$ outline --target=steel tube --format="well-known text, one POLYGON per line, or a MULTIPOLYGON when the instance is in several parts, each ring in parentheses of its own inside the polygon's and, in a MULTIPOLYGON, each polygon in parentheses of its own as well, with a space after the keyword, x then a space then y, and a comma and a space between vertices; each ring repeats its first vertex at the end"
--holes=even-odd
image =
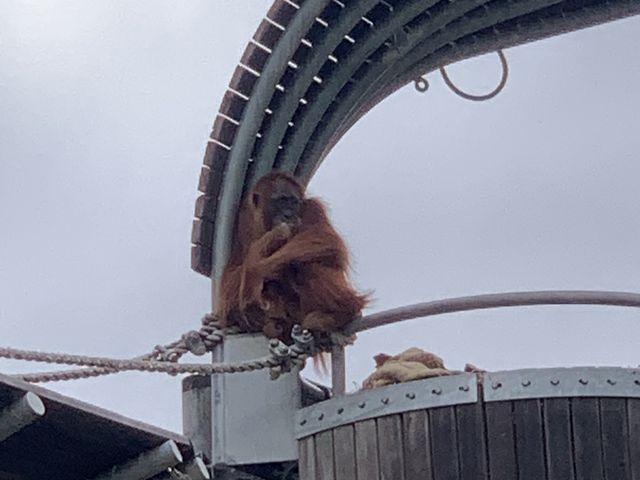
POLYGON ((0 411, 0 442, 21 430, 43 416, 46 410, 44 404, 38 395, 28 391, 25 395, 4 409, 0 411))
POLYGON ((344 346, 337 345, 332 348, 331 355, 331 374, 333 395, 336 396, 344 395, 346 390, 346 370, 344 346))
POLYGON ((173 467, 182 462, 183 457, 176 444, 173 440, 169 440, 159 446, 141 454, 137 457, 119 466, 115 466, 97 477, 93 480, 141 480, 150 478, 161 473, 167 469, 173 467))
POLYGON ((354 321, 345 330, 345 334, 351 334, 406 320, 456 312, 495 308, 522 306, 545 305, 592 305, 640 307, 640 294, 627 292, 589 291, 547 291, 513 292, 460 297, 426 302, 384 311, 373 314, 354 321))

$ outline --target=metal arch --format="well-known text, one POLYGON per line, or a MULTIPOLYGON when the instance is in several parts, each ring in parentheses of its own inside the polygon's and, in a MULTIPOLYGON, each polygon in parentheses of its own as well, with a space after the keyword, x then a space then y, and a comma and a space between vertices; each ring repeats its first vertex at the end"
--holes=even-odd
POLYGON ((552 17, 539 22, 524 24, 519 19, 515 24, 502 28, 500 32, 494 31, 484 32, 480 35, 462 39, 452 46, 450 45, 437 51, 433 55, 419 60, 404 71, 400 71, 392 81, 386 84, 379 82, 374 86, 378 88, 364 102, 356 103, 353 111, 342 117, 342 122, 337 129, 332 123, 335 133, 330 141, 326 143, 320 159, 324 158, 334 146, 359 119, 380 102, 413 80, 416 76, 431 72, 445 62, 449 64, 500 49, 504 49, 561 34, 597 25, 602 23, 640 14, 640 3, 636 0, 615 0, 609 4, 593 6, 574 12, 569 16, 552 17))
POLYGON ((243 114, 226 169, 216 216, 213 247, 212 276, 215 276, 213 298, 217 297, 215 290, 222 273, 222 268, 227 262, 230 252, 230 243, 232 239, 236 213, 241 197, 250 155, 265 112, 276 86, 288 64, 288 62, 299 46, 303 37, 315 20, 331 0, 318 0, 304 2, 273 50, 253 90, 252 98, 243 114))
MULTIPOLYGON (((339 125, 345 121, 344 115, 348 116, 351 109, 355 107, 378 85, 385 86, 399 72, 403 72, 417 61, 445 46, 465 36, 504 21, 542 9, 550 5, 558 4, 561 0, 530 0, 513 3, 504 1, 503 5, 493 7, 493 13, 473 18, 467 18, 463 16, 478 5, 473 2, 460 2, 459 13, 454 16, 453 23, 447 10, 437 19, 433 19, 425 25, 425 29, 421 30, 420 39, 407 54, 402 56, 398 61, 388 67, 379 77, 375 83, 362 82, 362 89, 354 88, 354 94, 344 100, 339 107, 340 114, 333 115, 326 128, 321 130, 317 130, 312 137, 317 137, 308 143, 309 152, 304 154, 304 158, 319 159, 326 155, 326 146, 330 143, 327 137, 339 130, 339 125)), ((299 173, 303 178, 307 178, 316 169, 311 165, 306 163, 299 173)))
POLYGON ((350 118, 352 111, 358 107, 379 84, 383 85, 389 71, 394 71, 395 63, 427 38, 444 28, 451 21, 462 16, 491 0, 460 0, 436 16, 431 15, 421 23, 420 27, 407 33, 406 42, 402 49, 389 49, 384 53, 381 61, 370 68, 359 82, 357 87, 348 92, 335 110, 330 114, 327 124, 327 128, 323 130, 316 129, 309 140, 302 155, 307 160, 302 163, 299 174, 303 179, 308 180, 318 167, 324 157, 337 141, 332 141, 331 137, 341 138, 345 132, 339 133, 341 125, 350 118))
POLYGON ((396 8, 383 25, 377 24, 369 37, 364 41, 358 42, 354 45, 352 53, 340 62, 334 74, 324 82, 322 90, 314 101, 304 112, 299 120, 286 148, 282 153, 282 165, 288 169, 295 168, 310 138, 310 134, 317 129, 320 119, 336 96, 364 61, 392 35, 401 27, 437 3, 437 0, 422 0, 403 3, 401 8, 396 8))
POLYGON ((407 320, 443 314, 474 310, 521 306, 562 305, 595 305, 633 307, 640 308, 640 294, 628 292, 592 291, 567 290, 565 291, 536 291, 489 294, 451 298, 416 304, 371 314, 350 323, 344 331, 347 335, 407 320))
MULTIPOLYGON (((329 151, 352 125, 377 103, 420 74, 443 65, 465 58, 581 28, 640 13, 640 0, 590 0, 590 5, 563 0, 560 7, 547 8, 542 14, 506 15, 510 20, 501 24, 494 11, 488 9, 483 21, 486 28, 466 36, 462 33, 454 33, 459 29, 469 29, 468 22, 475 21, 474 13, 465 19, 463 11, 472 9, 474 3, 467 0, 438 4, 436 21, 448 18, 441 27, 444 33, 428 35, 440 39, 451 36, 452 40, 446 45, 435 45, 432 39, 425 39, 424 28, 411 24, 409 32, 397 30, 403 41, 393 46, 394 55, 386 53, 383 60, 393 64, 390 70, 387 65, 379 67, 377 61, 364 71, 366 82, 361 78, 349 92, 340 86, 331 93, 336 96, 340 90, 344 94, 335 104, 325 108, 314 101, 310 102, 307 110, 318 109, 318 123, 309 122, 307 134, 313 130, 312 137, 304 137, 295 125, 291 134, 300 136, 299 151, 294 155, 292 147, 274 156, 277 162, 285 155, 293 155, 286 165, 294 169, 298 163, 296 174, 303 182, 307 182, 329 151), (421 45, 430 50, 417 53, 409 59, 403 58, 408 50, 406 38, 412 38, 413 32, 425 40, 421 45), (369 72, 375 69, 382 77, 374 76, 369 72)), ((318 13, 330 5, 332 0, 298 2, 297 11, 274 46, 261 71, 234 135, 234 142, 225 165, 222 185, 203 190, 204 195, 220 199, 215 206, 217 217, 212 226, 214 245, 210 238, 201 244, 204 251, 213 249, 213 273, 218 275, 229 253, 236 213, 243 190, 253 178, 275 160, 264 149, 268 142, 277 143, 283 139, 263 135, 263 144, 255 146, 255 134, 262 128, 267 128, 264 122, 264 110, 271 101, 275 86, 282 76, 290 59, 318 13), (247 162, 254 148, 257 154, 253 166, 249 169, 247 162)), ((299 92, 308 87, 308 75, 313 69, 295 77, 290 91, 299 92)), ((349 10, 344 5, 342 11, 328 28, 325 35, 339 35, 331 29, 338 24, 346 26, 348 22, 340 17, 349 10)), ((366 57, 348 54, 347 59, 353 64, 352 72, 342 71, 344 75, 353 72, 367 61, 366 57)), ((385 21, 402 26, 397 17, 407 2, 401 2, 385 21)), ((378 28, 384 21, 379 21, 359 43, 370 43, 378 28)), ((196 263, 193 268, 198 272, 198 265, 209 273, 211 267, 196 263)), ((292 113, 280 113, 279 109, 272 113, 286 118, 292 113)), ((518 8, 525 2, 511 2, 512 8, 518 8)), ((500 12, 509 12, 509 7, 501 7, 500 12)), ((486 0, 476 0, 475 6, 480 5, 486 0)), ((310 59, 314 59, 317 52, 310 52, 310 59)), ((425 26, 433 25, 432 18, 425 26)), ((206 218, 196 213, 197 219, 206 218)), ((284 102, 290 101, 285 94, 284 102)), ((319 37, 317 45, 323 44, 319 37)))
MULTIPOLYGON (((348 13, 343 13, 331 27, 322 40, 313 44, 312 56, 299 67, 296 80, 293 86, 287 90, 284 101, 274 113, 270 123, 270 127, 262 132, 267 141, 259 149, 256 157, 260 158, 260 162, 256 167, 251 179, 257 179, 266 173, 272 168, 282 140, 288 127, 288 123, 293 117, 299 104, 299 99, 303 97, 312 83, 314 78, 327 60, 329 56, 344 37, 371 7, 378 3, 378 0, 365 0, 358 2, 348 2, 344 9, 348 13)), ((293 168, 285 167, 281 169, 293 172, 293 168)))

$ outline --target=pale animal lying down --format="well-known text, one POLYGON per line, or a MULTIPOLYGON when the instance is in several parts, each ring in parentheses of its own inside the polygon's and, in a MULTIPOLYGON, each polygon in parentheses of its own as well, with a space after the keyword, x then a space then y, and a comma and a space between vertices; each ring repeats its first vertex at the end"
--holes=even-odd
MULTIPOLYGON (((448 369, 444 366, 444 362, 439 356, 416 347, 412 347, 397 355, 391 356, 387 354, 381 353, 373 357, 376 364, 376 369, 363 383, 363 389, 369 389, 397 383, 401 383, 415 380, 447 375, 458 374, 463 372, 448 369)), ((468 364, 464 367, 466 372, 479 372, 483 371, 472 365, 468 364)))

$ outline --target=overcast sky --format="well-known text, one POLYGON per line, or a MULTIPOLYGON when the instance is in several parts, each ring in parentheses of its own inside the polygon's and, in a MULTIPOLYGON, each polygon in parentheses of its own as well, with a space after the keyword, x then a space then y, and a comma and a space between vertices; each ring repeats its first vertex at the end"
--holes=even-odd
MULTIPOLYGON (((210 281, 190 270, 190 232, 200 166, 213 118, 236 62, 270 2, 261 0, 172 1, 4 0, 0 3, 0 346, 121 357, 138 355, 197 326, 210 305, 210 281)), ((544 289, 600 289, 640 291, 640 161, 640 56, 640 17, 506 51, 512 73, 506 88, 495 100, 478 104, 462 100, 448 91, 437 74, 428 75, 432 87, 423 95, 408 86, 373 110, 340 142, 317 173, 309 188, 329 203, 334 220, 353 252, 356 284, 375 291, 372 311, 446 297, 504 291, 544 289)), ((452 369, 470 362, 491 370, 572 365, 635 365, 639 364, 640 311, 601 307, 534 307, 463 313, 412 321, 362 334, 348 353, 348 380, 359 382, 373 369, 372 355, 417 346, 439 353, 452 369)), ((181 431, 180 379, 159 374, 131 373, 45 386, 168 429, 181 431)), ((450 74, 460 86, 477 94, 491 90, 501 76, 497 56, 489 55, 450 67, 450 74)), ((2 373, 48 370, 51 366, 0 361, 2 373)))

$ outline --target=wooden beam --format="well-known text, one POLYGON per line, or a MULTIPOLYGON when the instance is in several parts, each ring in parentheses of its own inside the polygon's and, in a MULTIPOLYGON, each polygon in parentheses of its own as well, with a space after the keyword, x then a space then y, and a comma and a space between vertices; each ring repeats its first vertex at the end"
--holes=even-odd
POLYGON ((42 400, 35 394, 31 392, 27 392, 26 394, 0 412, 0 442, 34 422, 44 414, 46 410, 42 400))
POLYGON ((97 477, 93 480, 140 480, 149 478, 161 473, 167 469, 181 463, 183 459, 177 445, 173 440, 169 440, 157 447, 141 454, 137 457, 119 466, 115 466, 97 477))

